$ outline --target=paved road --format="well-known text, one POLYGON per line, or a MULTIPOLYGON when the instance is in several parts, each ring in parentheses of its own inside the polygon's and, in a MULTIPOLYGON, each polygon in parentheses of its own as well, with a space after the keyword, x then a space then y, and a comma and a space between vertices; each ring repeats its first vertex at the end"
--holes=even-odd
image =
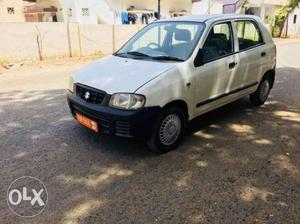
POLYGON ((270 99, 266 105, 259 109, 250 107, 246 98, 201 117, 191 122, 184 144, 175 151, 159 156, 149 151, 142 143, 96 135, 76 123, 70 115, 65 98, 65 91, 68 73, 88 62, 71 61, 67 63, 43 64, 4 71, 0 70, 0 156, 1 160, 0 203, 0 223, 61 223, 68 224, 91 223, 252 223, 300 223, 300 43, 285 43, 278 47, 279 63, 276 84, 270 99), (27 175, 36 177, 43 181, 48 190, 49 200, 46 208, 41 215, 30 219, 19 218, 10 211, 6 203, 6 192, 9 185, 16 178, 27 175))

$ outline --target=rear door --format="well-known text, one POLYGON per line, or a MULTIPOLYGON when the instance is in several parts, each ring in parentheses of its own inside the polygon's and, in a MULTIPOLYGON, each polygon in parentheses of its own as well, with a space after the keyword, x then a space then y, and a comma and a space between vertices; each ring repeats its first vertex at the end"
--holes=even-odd
POLYGON ((263 65, 265 60, 267 60, 267 54, 262 36, 257 24, 252 20, 237 20, 233 22, 235 27, 238 43, 238 63, 239 65, 237 71, 240 76, 241 84, 241 88, 246 87, 250 87, 257 84, 259 77, 261 77, 263 65))

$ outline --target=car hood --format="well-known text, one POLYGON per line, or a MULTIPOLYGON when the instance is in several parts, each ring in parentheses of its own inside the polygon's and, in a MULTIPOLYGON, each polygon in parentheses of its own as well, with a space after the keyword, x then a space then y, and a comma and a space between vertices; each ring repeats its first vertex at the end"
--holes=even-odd
POLYGON ((75 83, 80 83, 97 89, 102 90, 110 94, 121 92, 128 92, 132 93, 134 92, 146 83, 155 78, 161 74, 175 66, 176 66, 176 63, 161 62, 153 61, 140 60, 118 57, 112 55, 96 61, 90 64, 75 72, 72 77, 73 77, 75 83))

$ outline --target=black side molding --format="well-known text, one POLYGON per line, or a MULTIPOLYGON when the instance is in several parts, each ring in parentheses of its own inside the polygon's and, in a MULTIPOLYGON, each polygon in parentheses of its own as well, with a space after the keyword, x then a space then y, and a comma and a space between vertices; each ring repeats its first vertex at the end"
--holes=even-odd
POLYGON ((232 91, 228 93, 223 94, 219 96, 206 100, 197 104, 196 107, 198 108, 204 105, 220 99, 227 96, 234 94, 240 91, 242 91, 246 89, 250 88, 258 84, 258 82, 253 82, 255 83, 252 83, 243 87, 241 87, 232 91))

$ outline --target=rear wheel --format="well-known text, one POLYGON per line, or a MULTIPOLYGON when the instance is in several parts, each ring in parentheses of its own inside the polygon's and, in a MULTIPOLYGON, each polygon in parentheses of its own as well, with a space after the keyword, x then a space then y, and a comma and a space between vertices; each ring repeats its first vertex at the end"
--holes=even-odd
POLYGON ((267 76, 265 79, 264 77, 258 87, 258 89, 254 93, 250 95, 250 101, 253 106, 259 106, 264 104, 268 98, 271 89, 271 85, 270 78, 269 80, 267 76))
POLYGON ((164 110, 162 114, 157 120, 154 127, 151 138, 148 142, 148 146, 153 150, 160 153, 165 153, 170 151, 177 147, 181 140, 185 129, 185 123, 186 125, 185 117, 183 112, 180 108, 176 107, 171 107, 164 110))

